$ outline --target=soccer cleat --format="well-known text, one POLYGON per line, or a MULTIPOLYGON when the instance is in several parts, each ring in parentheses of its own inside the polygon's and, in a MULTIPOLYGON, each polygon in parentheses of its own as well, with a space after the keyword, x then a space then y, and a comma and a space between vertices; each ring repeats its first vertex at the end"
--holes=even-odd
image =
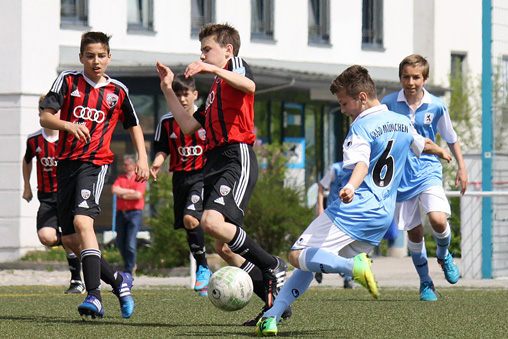
POLYGON ((135 305, 131 295, 131 292, 133 280, 132 276, 128 273, 118 272, 123 278, 123 281, 118 289, 115 289, 111 292, 116 295, 120 301, 122 317, 124 318, 128 318, 132 315, 135 305))
POLYGON ((437 299, 437 295, 436 297, 434 285, 432 281, 425 281, 420 284, 420 300, 423 301, 436 301, 437 299))
POLYGON ((202 266, 200 265, 196 273, 196 279, 194 289, 196 291, 205 290, 207 289, 211 274, 211 270, 207 267, 202 266))
POLYGON ((347 276, 344 278, 343 285, 344 289, 353 289, 353 279, 351 277, 347 276))
POLYGON ((443 259, 437 259, 438 262, 444 272, 446 280, 451 284, 453 284, 457 283, 460 277, 460 273, 458 268, 456 264, 454 263, 452 255, 449 252, 448 255, 443 259))
POLYGON ((85 287, 82 281, 78 280, 72 280, 71 279, 69 288, 63 293, 68 294, 81 294, 85 292, 85 287))
MULTIPOLYGON (((265 305, 261 311, 255 318, 248 320, 243 323, 242 322, 242 326, 256 326, 257 324, 264 314, 268 309, 265 305)), ((292 315, 292 308, 290 304, 282 314, 280 320, 285 320, 289 319, 292 315)))
POLYGON ((78 306, 78 311, 81 316, 91 316, 92 319, 99 318, 103 318, 104 312, 103 305, 102 307, 102 302, 96 297, 92 295, 88 295, 85 299, 83 303, 78 306))
POLYGON ((274 269, 269 269, 263 272, 265 285, 266 297, 265 304, 268 308, 272 307, 274 301, 280 289, 284 285, 287 272, 287 265, 284 260, 278 257, 275 257, 277 261, 277 265, 274 269))
POLYGON ((353 280, 369 290, 369 291, 374 298, 377 299, 379 295, 378 287, 374 275, 371 270, 371 259, 368 258, 366 253, 362 253, 354 256, 353 276, 353 280))
POLYGON ((208 296, 208 292, 207 288, 203 289, 202 289, 198 291, 198 295, 201 296, 208 296))
POLYGON ((323 274, 320 272, 316 272, 314 276, 315 279, 318 284, 321 284, 323 279, 323 274))
POLYGON ((255 332, 257 336, 276 336, 278 332, 276 319, 273 317, 263 317, 257 323, 255 332))

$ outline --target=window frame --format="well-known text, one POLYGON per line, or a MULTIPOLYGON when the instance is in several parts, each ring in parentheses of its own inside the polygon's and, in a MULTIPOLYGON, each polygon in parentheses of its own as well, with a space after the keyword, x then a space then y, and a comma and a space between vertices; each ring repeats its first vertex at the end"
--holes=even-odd
POLYGON ((257 40, 274 41, 274 0, 251 0, 251 40, 257 40), (260 5, 263 6, 262 10, 263 20, 259 20, 260 8, 259 10, 260 5))
POLYGON ((362 5, 362 49, 366 49, 383 50, 384 48, 384 0, 363 0, 362 5))
POLYGON ((65 28, 69 28, 75 27, 81 29, 84 27, 88 27, 88 23, 89 15, 88 16, 89 5, 88 0, 60 0, 60 27, 65 28), (73 7, 74 15, 64 15, 63 10, 66 6, 73 7), (69 3, 73 1, 73 4, 69 3))
POLYGON ((330 45, 330 37, 331 33, 330 26, 330 0, 309 0, 308 5, 308 44, 321 45, 330 45), (315 11, 318 10, 318 13, 315 11))
POLYGON ((216 4, 215 0, 191 0, 191 37, 195 38, 198 37, 200 31, 202 26, 206 24, 215 22, 215 18, 216 4), (194 14, 197 13, 197 15, 194 14))
POLYGON ((129 5, 130 1, 127 2, 127 30, 130 32, 154 32, 154 7, 153 0, 136 0, 140 6, 137 10, 138 22, 134 23, 129 22, 129 5), (146 10, 148 13, 145 20, 143 13, 146 9, 142 7, 146 4, 147 8, 146 10))

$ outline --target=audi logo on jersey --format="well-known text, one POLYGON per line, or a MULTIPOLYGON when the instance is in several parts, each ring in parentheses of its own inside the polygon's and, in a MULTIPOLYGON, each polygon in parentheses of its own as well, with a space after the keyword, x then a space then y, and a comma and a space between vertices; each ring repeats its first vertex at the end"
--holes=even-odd
POLYGON ((207 98, 206 102, 205 109, 208 109, 213 102, 214 102, 215 98, 215 92, 213 91, 211 92, 210 92, 207 98))
POLYGON ((46 166, 57 166, 57 162, 59 162, 54 158, 56 157, 42 157, 44 158, 40 158, 40 161, 41 165, 46 166))
POLYGON ((94 109, 87 107, 80 106, 76 106, 74 109, 73 114, 76 118, 90 121, 98 123, 102 123, 105 120, 106 116, 104 112, 100 110, 94 109))
POLYGON ((202 147, 198 145, 197 146, 179 147, 178 146, 178 151, 181 156, 185 157, 194 156, 198 156, 202 155, 203 151, 202 147))

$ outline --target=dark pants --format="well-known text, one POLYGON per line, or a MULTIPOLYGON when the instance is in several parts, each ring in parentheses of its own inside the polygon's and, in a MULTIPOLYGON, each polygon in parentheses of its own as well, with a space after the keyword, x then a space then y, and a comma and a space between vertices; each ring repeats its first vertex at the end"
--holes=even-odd
POLYGON ((141 226, 142 214, 142 210, 131 210, 129 211, 116 211, 116 230, 117 234, 116 238, 116 242, 124 261, 124 272, 132 273, 136 263, 137 238, 137 234, 141 226))

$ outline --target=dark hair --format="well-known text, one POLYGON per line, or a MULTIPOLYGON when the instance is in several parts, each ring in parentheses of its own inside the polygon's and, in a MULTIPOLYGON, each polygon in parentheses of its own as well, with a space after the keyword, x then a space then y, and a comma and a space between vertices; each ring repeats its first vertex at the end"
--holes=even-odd
POLYGON ((399 79, 401 78, 402 74, 402 72, 405 66, 412 66, 421 68, 424 80, 428 79, 430 71, 430 66, 428 62, 423 56, 417 54, 413 54, 404 58, 399 65, 399 79))
POLYGON ((174 79, 172 85, 173 91, 176 93, 180 92, 184 92, 188 90, 193 91, 197 90, 196 89, 195 80, 192 76, 187 78, 183 74, 179 74, 174 77, 174 79))
POLYGON ((329 90, 334 94, 344 91, 346 95, 356 99, 359 96, 360 92, 365 92, 370 100, 377 98, 375 85, 367 69, 359 65, 353 65, 348 68, 339 75, 332 83, 329 90))
POLYGON ((83 54, 85 49, 89 44, 98 43, 102 44, 107 50, 108 54, 110 53, 109 41, 111 37, 109 34, 109 36, 104 33, 100 32, 89 31, 82 34, 81 39, 80 50, 80 54, 83 54))
POLYGON ((199 36, 199 41, 202 41, 205 37, 214 36, 215 40, 221 47, 225 47, 230 43, 233 47, 233 52, 234 56, 238 55, 241 43, 239 33, 234 27, 227 23, 223 24, 207 24, 202 27, 199 36))

